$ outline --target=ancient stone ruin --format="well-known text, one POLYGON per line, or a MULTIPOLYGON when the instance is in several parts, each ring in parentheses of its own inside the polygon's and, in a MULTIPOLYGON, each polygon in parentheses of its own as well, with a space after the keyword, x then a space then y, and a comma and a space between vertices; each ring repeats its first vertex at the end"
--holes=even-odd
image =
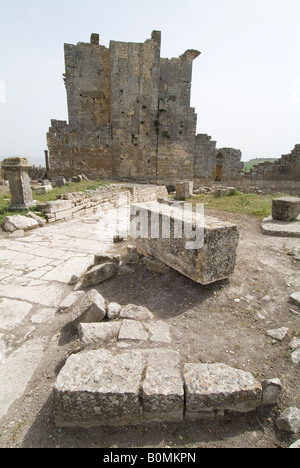
POLYGON ((64 76, 67 94, 69 122, 53 120, 47 136, 49 151, 49 175, 63 175, 69 177, 83 172, 90 178, 96 177, 145 181, 157 183, 173 183, 184 179, 205 182, 215 180, 220 181, 229 177, 236 177, 243 168, 240 151, 228 148, 216 149, 216 144, 208 135, 196 134, 197 116, 194 108, 190 107, 192 68, 193 62, 201 53, 196 50, 188 50, 178 58, 167 59, 160 57, 161 35, 160 31, 153 31, 151 38, 142 43, 130 43, 111 41, 109 48, 99 44, 99 35, 92 34, 90 43, 65 44, 65 57, 66 71, 64 76))

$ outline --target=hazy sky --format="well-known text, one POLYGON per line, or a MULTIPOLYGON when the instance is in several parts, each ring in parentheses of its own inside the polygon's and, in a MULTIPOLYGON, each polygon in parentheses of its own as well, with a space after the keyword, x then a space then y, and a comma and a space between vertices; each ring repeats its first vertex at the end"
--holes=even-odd
POLYGON ((194 61, 191 104, 198 114, 198 133, 208 133, 216 141, 218 147, 228 146, 241 149, 244 161, 254 157, 278 157, 291 151, 300 140, 300 0, 150 0, 146 2, 141 0, 17 0, 11 2, 2 0, 0 8, 0 160, 5 156, 26 156, 32 164, 44 163, 44 151, 47 147, 45 136, 52 119, 67 120, 66 96, 62 75, 64 71, 63 43, 89 42, 91 32, 100 33, 100 43, 108 47, 110 40, 129 42, 142 42, 151 37, 152 30, 162 30, 162 57, 177 57, 188 49, 199 49, 202 54, 194 61))

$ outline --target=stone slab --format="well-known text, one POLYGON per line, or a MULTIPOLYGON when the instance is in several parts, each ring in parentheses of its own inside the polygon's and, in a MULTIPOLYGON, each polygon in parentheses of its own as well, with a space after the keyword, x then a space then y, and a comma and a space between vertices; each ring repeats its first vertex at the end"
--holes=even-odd
POLYGON ((32 309, 32 305, 27 302, 20 301, 4 298, 0 298, 0 329, 8 331, 21 324, 22 322, 32 309))
POLYGON ((94 267, 86 273, 84 275, 82 281, 82 286, 85 287, 90 287, 98 284, 103 282, 112 277, 116 276, 118 272, 118 267, 113 263, 103 263, 105 264, 98 265, 94 267))
POLYGON ((183 224, 183 211, 181 207, 173 206, 152 202, 153 203, 135 204, 131 205, 131 216, 130 235, 137 247, 139 252, 145 255, 150 255, 198 283, 207 284, 228 278, 234 271, 236 260, 236 251, 239 239, 239 232, 236 225, 227 222, 223 222, 215 218, 204 216, 200 213, 194 214, 185 211, 183 224), (168 232, 166 225, 170 227, 168 232))
POLYGON ((78 327, 79 323, 87 323, 100 322, 106 315, 105 301, 102 295, 95 290, 91 289, 83 296, 78 299, 72 306, 64 311, 70 315, 70 320, 74 327, 78 327))
POLYGON ((89 427, 105 425, 113 425, 117 426, 137 423, 141 421, 140 394, 140 386, 141 378, 145 365, 145 360, 142 355, 133 351, 121 353, 115 355, 105 350, 94 350, 96 351, 83 352, 69 357, 64 367, 61 371, 53 388, 53 402, 56 422, 57 426, 89 427))
POLYGON ((46 202, 45 203, 43 206, 45 213, 49 213, 53 214, 58 212, 67 210, 71 210, 72 206, 72 202, 69 200, 58 200, 54 201, 50 201, 46 202))
POLYGON ((186 394, 186 416, 189 417, 189 413, 193 418, 197 412, 216 410, 228 410, 245 413, 254 410, 261 405, 262 399, 262 388, 260 383, 249 373, 236 369, 230 367, 224 364, 186 364, 184 367, 184 378, 186 394))
POLYGON ((149 320, 153 320, 155 317, 152 312, 151 312, 145 307, 132 304, 128 304, 128 305, 122 307, 119 316, 120 318, 125 319, 138 320, 142 321, 149 320))
POLYGON ((298 217, 296 221, 292 221, 286 222, 282 221, 274 220, 271 215, 263 220, 261 225, 263 234, 282 237, 287 237, 300 238, 300 217, 298 217))
POLYGON ((17 230, 23 230, 25 231, 40 227, 39 226, 39 223, 35 220, 22 215, 14 215, 12 216, 6 216, 4 219, 3 223, 3 227, 6 232, 13 232, 17 230))
POLYGON ((85 347, 97 344, 99 347, 109 342, 113 341, 117 341, 122 322, 113 321, 115 322, 103 323, 81 323, 78 328, 80 341, 81 341, 81 346, 85 347))
POLYGON ((142 323, 138 321, 125 319, 122 322, 118 338, 118 340, 127 340, 140 341, 144 341, 148 340, 149 336, 142 324, 142 323))

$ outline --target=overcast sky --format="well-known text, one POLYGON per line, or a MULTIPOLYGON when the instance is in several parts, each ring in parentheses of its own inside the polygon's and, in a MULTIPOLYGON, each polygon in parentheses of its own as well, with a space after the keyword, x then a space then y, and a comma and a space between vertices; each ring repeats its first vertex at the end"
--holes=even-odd
POLYGON ((31 163, 44 165, 44 151, 47 147, 46 134, 52 119, 67 120, 66 94, 62 76, 64 69, 63 43, 89 42, 91 32, 100 33, 100 43, 108 47, 110 40, 129 42, 142 42, 151 37, 152 30, 162 30, 162 57, 177 57, 188 49, 197 49, 202 53, 194 62, 192 88, 192 104, 198 115, 198 133, 209 133, 220 148, 227 146, 241 149, 244 160, 259 157, 278 157, 291 151, 300 140, 300 0, 150 0, 146 2, 141 0, 17 0, 12 2, 2 0, 0 8, 0 160, 5 156, 25 156, 31 163))

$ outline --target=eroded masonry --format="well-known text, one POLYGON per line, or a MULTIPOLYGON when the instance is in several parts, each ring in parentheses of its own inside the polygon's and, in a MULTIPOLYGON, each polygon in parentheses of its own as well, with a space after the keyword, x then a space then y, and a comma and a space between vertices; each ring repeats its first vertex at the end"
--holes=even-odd
POLYGON ((201 53, 196 50, 188 50, 178 58, 167 59, 160 56, 161 36, 160 31, 153 31, 151 38, 143 43, 130 43, 111 41, 109 48, 99 44, 99 34, 92 34, 90 43, 65 44, 65 57, 66 71, 64 76, 67 94, 69 122, 53 120, 47 136, 49 155, 50 176, 61 175, 68 177, 84 172, 90 178, 100 177, 119 180, 126 179, 156 183, 173 183, 177 180, 187 179, 202 183, 236 178, 243 168, 240 151, 230 148, 216 149, 216 143, 206 134, 196 134, 197 115, 194 108, 190 107, 192 68, 193 62, 201 53))

